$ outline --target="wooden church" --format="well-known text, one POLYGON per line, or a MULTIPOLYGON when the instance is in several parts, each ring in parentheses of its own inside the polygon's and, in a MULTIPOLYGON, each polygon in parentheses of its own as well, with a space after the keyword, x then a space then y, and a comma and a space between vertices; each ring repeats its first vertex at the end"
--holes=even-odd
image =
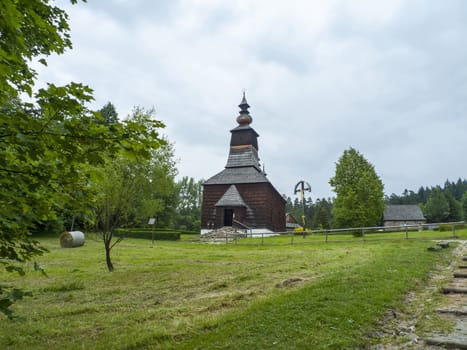
POLYGON ((203 195, 201 225, 201 235, 226 226, 247 230, 252 233, 265 233, 282 232, 286 231, 285 214, 285 202, 283 198, 268 180, 265 173, 261 168, 258 155, 258 133, 249 125, 253 122, 248 110, 249 106, 244 95, 240 105, 240 114, 236 119, 238 126, 231 130, 230 151, 225 169, 208 179, 203 185, 203 195))

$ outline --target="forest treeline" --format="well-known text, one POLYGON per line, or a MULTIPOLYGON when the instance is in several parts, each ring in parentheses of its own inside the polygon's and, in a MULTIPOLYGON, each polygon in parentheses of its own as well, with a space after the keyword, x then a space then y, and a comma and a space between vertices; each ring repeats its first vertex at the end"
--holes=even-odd
MULTIPOLYGON (((439 185, 431 186, 422 186, 416 191, 406 189, 400 195, 394 194, 384 196, 386 205, 391 204, 395 205, 400 204, 411 204, 420 206, 428 222, 452 222, 465 220, 467 217, 467 180, 459 178, 457 181, 446 180, 443 186, 439 185)), ((283 196, 286 200, 286 209, 300 224, 302 220, 303 211, 305 215, 306 227, 314 229, 322 229, 337 228, 333 216, 333 198, 321 198, 314 201, 310 198, 305 198, 304 207, 298 198, 293 199, 287 196, 283 196)))
MULTIPOLYGON (((165 185, 165 191, 159 191, 158 201, 161 209, 158 213, 157 226, 183 230, 199 232, 200 224, 202 200, 202 189, 203 179, 197 180, 192 177, 185 176, 176 181, 175 177, 176 171, 175 163, 169 162, 166 157, 164 163, 158 173, 159 181, 165 185)), ((406 189, 400 195, 394 194, 384 196, 385 204, 412 204, 420 206, 428 222, 453 222, 465 220, 467 216, 467 179, 459 179, 455 181, 446 180, 443 186, 438 185, 432 186, 422 186, 416 191, 406 189)), ((299 224, 302 224, 302 216, 304 212, 306 227, 312 229, 328 229, 341 227, 334 220, 333 210, 334 198, 319 198, 314 200, 310 197, 306 198, 303 206, 298 197, 283 196, 286 201, 286 212, 291 214, 299 224)), ((67 215, 58 224, 61 229, 71 228, 71 216, 67 215)), ((146 218, 135 217, 133 221, 128 222, 128 226, 145 226, 146 218)), ((172 149, 169 153, 173 157, 172 149)), ((170 145, 165 147, 171 149, 170 145)))

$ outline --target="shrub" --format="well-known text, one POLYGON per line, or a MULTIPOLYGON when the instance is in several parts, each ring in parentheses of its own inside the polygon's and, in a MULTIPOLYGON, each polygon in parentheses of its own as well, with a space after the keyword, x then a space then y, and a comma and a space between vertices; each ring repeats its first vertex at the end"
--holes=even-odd
POLYGON ((175 241, 180 239, 180 233, 173 231, 154 231, 154 233, 149 230, 144 230, 136 229, 134 230, 117 230, 115 234, 118 237, 122 237, 135 238, 161 240, 175 241))
POLYGON ((199 231, 194 231, 179 229, 157 227, 153 229, 152 227, 145 227, 141 228, 137 227, 131 227, 129 228, 121 228, 117 230, 120 232, 127 232, 131 231, 144 232, 148 232, 150 233, 154 231, 155 232, 165 232, 185 234, 191 234, 195 235, 199 234, 199 231))
POLYGON ((466 228, 466 224, 464 223, 459 223, 453 224, 447 223, 445 224, 439 224, 439 228, 438 228, 440 232, 451 231, 453 228, 453 226, 455 230, 458 230, 466 228))
POLYGON ((357 238, 359 237, 363 237, 364 235, 363 231, 361 230, 357 231, 353 231, 351 232, 353 236, 357 238))

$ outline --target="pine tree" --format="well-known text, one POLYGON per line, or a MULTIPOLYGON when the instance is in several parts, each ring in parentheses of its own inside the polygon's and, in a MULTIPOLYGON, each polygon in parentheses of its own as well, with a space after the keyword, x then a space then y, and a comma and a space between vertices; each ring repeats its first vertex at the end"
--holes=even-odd
POLYGON ((110 102, 107 103, 107 104, 102 107, 99 111, 102 116, 104 119, 104 123, 107 125, 114 124, 118 122, 118 113, 117 113, 114 105, 110 102))
POLYGON ((461 205, 463 213, 463 220, 467 220, 467 189, 462 196, 461 201, 461 205))
POLYGON ((449 205, 448 201, 446 197, 439 186, 432 190, 427 202, 424 208, 424 214, 430 222, 443 222, 447 220, 449 216, 449 205))

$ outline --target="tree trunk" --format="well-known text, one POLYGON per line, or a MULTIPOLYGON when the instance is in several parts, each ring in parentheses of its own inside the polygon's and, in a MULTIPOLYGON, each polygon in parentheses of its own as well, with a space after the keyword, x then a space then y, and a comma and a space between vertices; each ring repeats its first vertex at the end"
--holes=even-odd
POLYGON ((112 262, 111 263, 110 250, 111 252, 110 242, 105 242, 105 245, 106 261, 109 272, 113 272, 114 268, 112 262))

